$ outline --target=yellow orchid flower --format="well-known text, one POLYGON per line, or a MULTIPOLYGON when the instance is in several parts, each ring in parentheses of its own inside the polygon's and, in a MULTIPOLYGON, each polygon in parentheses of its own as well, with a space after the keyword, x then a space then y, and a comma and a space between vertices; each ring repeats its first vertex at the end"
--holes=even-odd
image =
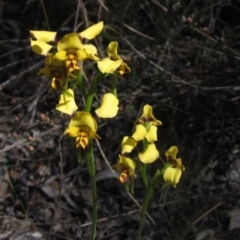
POLYGON ((111 93, 106 93, 108 94, 104 94, 101 101, 101 105, 98 109, 94 110, 98 117, 103 118, 112 118, 116 116, 118 111, 119 107, 118 108, 119 101, 115 95, 111 93))
POLYGON ((68 136, 76 138, 76 147, 82 147, 84 150, 87 146, 90 138, 101 138, 96 134, 97 128, 97 124, 95 120, 89 112, 78 111, 75 116, 74 115, 69 124, 69 126, 64 133, 64 135, 68 135, 68 136))
POLYGON ((146 105, 145 104, 143 108, 143 112, 142 114, 138 120, 139 122, 143 124, 148 123, 148 124, 157 126, 162 125, 162 123, 159 119, 158 121, 153 114, 153 110, 151 106, 147 104, 146 105))
POLYGON ((97 49, 94 45, 88 44, 83 44, 82 42, 82 38, 91 39, 95 37, 102 31, 103 27, 103 22, 100 22, 96 24, 79 33, 74 33, 66 34, 58 43, 57 47, 58 51, 55 55, 55 58, 59 60, 66 60, 66 66, 68 74, 68 77, 73 78, 75 78, 74 71, 80 71, 80 66, 79 68, 78 61, 80 60, 91 59, 96 61, 100 59, 97 56, 97 49))
POLYGON ((159 156, 159 152, 156 147, 154 143, 149 143, 145 151, 144 152, 139 154, 138 157, 140 161, 146 164, 154 162, 159 156))
POLYGON ((117 171, 121 172, 121 173, 118 179, 122 183, 126 183, 129 179, 130 177, 134 177, 134 171, 136 167, 136 165, 134 161, 130 158, 119 155, 119 160, 118 158, 117 164, 115 164, 112 168, 117 170, 117 171))
POLYGON ((66 35, 59 41, 59 42, 57 46, 58 51, 53 58, 62 61, 66 61, 66 68, 70 78, 75 78, 74 74, 73 76, 73 71, 80 71, 80 68, 78 62, 80 60, 91 59, 95 60, 99 60, 100 59, 96 56, 97 52, 97 51, 96 47, 90 44, 85 45, 82 43, 78 33, 70 33, 66 35))
POLYGON ((182 165, 181 158, 176 158, 178 152, 178 148, 175 146, 170 147, 168 150, 167 150, 165 154, 168 162, 173 166, 182 170, 183 172, 185 169, 184 165, 182 165))
POLYGON ((124 136, 121 144, 121 154, 129 153, 134 149, 137 144, 137 142, 134 138, 126 136, 124 136))
POLYGON ((39 70, 38 75, 43 75, 47 77, 51 77, 52 79, 51 87, 55 89, 58 89, 62 87, 66 78, 67 75, 66 70, 64 66, 64 62, 63 61, 53 60, 53 54, 48 54, 45 60, 45 67, 39 70))
POLYGON ((31 47, 34 52, 41 55, 47 55, 47 54, 50 50, 52 47, 52 45, 48 44, 48 42, 55 41, 56 35, 57 34, 56 32, 46 31, 30 31, 31 38, 30 41, 31 47), (36 39, 37 40, 33 40, 32 38, 36 39))
POLYGON ((68 89, 60 95, 60 100, 58 105, 56 106, 56 110, 57 110, 63 113, 67 114, 71 116, 78 108, 75 102, 74 95, 74 91, 72 89, 68 89))
POLYGON ((97 62, 99 70, 103 73, 111 73, 116 72, 122 75, 130 72, 130 68, 129 67, 118 54, 117 52, 118 44, 117 42, 110 42, 107 49, 108 57, 109 58, 104 58, 104 59, 97 62))
POLYGON ((161 125, 162 124, 161 121, 156 119, 153 114, 152 108, 150 105, 146 104, 143 108, 143 112, 139 119, 138 118, 138 123, 135 128, 135 131, 132 136, 136 141, 140 141, 146 138, 149 143, 153 143, 153 142, 157 141, 157 126, 161 125))
POLYGON ((163 177, 165 181, 166 182, 170 184, 174 187, 177 185, 181 177, 182 173, 185 169, 184 165, 182 163, 181 158, 176 158, 177 152, 178 154, 178 149, 176 146, 172 146, 167 150, 165 154, 169 164, 171 165, 164 171, 163 177))

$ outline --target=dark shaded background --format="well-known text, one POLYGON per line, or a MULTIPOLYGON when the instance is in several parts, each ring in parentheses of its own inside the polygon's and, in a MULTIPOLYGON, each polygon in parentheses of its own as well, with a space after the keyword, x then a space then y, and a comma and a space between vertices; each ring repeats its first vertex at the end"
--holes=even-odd
MULTIPOLYGON (((73 31, 75 26, 79 26, 77 32, 103 19, 105 25, 103 33, 92 42, 98 47, 101 56, 105 56, 105 50, 109 41, 115 40, 119 42, 121 56, 130 64, 132 72, 119 81, 118 92, 122 110, 116 119, 99 120, 99 134, 102 138, 100 144, 111 166, 116 162, 122 137, 131 134, 136 119, 143 105, 147 103, 153 105, 155 116, 164 123, 159 129, 159 138, 158 147, 162 155, 172 145, 177 145, 186 169, 177 188, 157 189, 151 202, 149 213, 156 225, 146 218, 142 239, 196 239, 201 232, 211 229, 216 239, 240 239, 239 229, 229 230, 229 211, 239 208, 239 178, 240 164, 239 153, 240 119, 239 115, 240 67, 240 4, 238 0, 226 1, 191 0, 187 1, 155 0, 142 1, 134 0, 124 1, 64 0, 41 0, 25 1, 1 0, 0 5, 0 158, 0 232, 3 239, 88 239, 90 229, 88 224, 91 220, 91 193, 88 174, 84 163, 77 165, 74 143, 65 138, 59 143, 61 135, 70 120, 60 116, 54 109, 58 101, 59 93, 49 89, 50 81, 35 74, 43 65, 43 57, 34 55, 29 46, 29 30, 47 30, 49 21, 50 30, 57 31, 62 34, 66 31, 73 31), (40 238, 33 238, 35 232, 40 233, 40 238)), ((98 174, 98 198, 99 210, 98 239, 135 239, 139 220, 139 209, 116 179, 112 178, 106 162, 96 145, 95 151, 98 174)), ((135 199, 141 204, 143 197, 143 187, 140 177, 135 180, 135 199)), ((110 85, 107 79, 98 90, 98 96, 109 89, 110 85)), ((160 167, 160 163, 156 162, 150 166, 150 175, 160 167)), ((77 96, 81 108, 81 96, 77 96)), ((93 70, 89 79, 96 74, 93 70)), ((97 100, 93 106, 99 106, 97 100)), ((207 237, 198 239, 212 239, 207 237)))

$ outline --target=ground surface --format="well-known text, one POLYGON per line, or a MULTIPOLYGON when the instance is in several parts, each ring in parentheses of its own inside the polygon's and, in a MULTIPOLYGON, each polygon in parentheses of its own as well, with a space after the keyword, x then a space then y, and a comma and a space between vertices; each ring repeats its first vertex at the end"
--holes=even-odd
MULTIPOLYGON (((135 182, 135 194, 132 199, 126 192, 125 188, 112 176, 107 163, 111 165, 116 162, 122 137, 130 134, 143 105, 147 103, 153 105, 155 114, 163 123, 159 130, 159 140, 158 147, 162 155, 170 145, 177 145, 186 169, 177 188, 157 189, 151 202, 148 212, 153 221, 146 217, 142 239, 168 239, 172 240, 191 239, 240 239, 239 224, 233 231, 229 226, 231 213, 238 215, 240 191, 240 160, 239 156, 240 116, 240 31, 239 27, 240 15, 240 5, 238 0, 226 1, 182 1, 156 0, 140 1, 136 0, 110 1, 78 0, 47 1, 41 0, 25 1, 1 0, 0 5, 0 173, 0 239, 20 240, 31 239, 89 239, 91 216, 91 192, 88 173, 84 162, 78 165, 73 142, 66 138, 59 140, 70 119, 61 116, 55 109, 59 99, 59 93, 50 89, 50 80, 35 74, 43 65, 43 58, 34 54, 29 47, 29 29, 46 30, 50 24, 50 30, 57 31, 63 29, 72 31, 75 26, 80 31, 92 24, 104 20, 105 30, 94 42, 98 47, 100 55, 104 56, 107 43, 114 40, 119 42, 121 55, 131 67, 131 73, 120 79, 118 91, 122 109, 115 120, 99 120, 99 135, 103 138, 95 146, 96 161, 98 176, 98 230, 97 239, 135 239, 139 220, 139 209, 136 202, 141 205, 143 197, 143 185, 139 177, 135 182)), ((107 80, 98 90, 98 97, 110 88, 107 80)), ((158 168, 158 163, 154 163, 150 169, 150 174, 158 168)), ((77 96, 81 107, 81 96, 77 96)))

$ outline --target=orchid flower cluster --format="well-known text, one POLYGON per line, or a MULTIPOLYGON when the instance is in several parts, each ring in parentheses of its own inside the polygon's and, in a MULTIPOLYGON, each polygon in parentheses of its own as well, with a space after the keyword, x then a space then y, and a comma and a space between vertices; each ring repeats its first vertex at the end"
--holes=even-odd
MULTIPOLYGON (((72 117, 68 129, 63 133, 77 139, 76 140, 76 147, 86 148, 90 139, 96 138, 100 138, 97 134, 97 124, 95 119, 90 112, 94 92, 91 88, 87 94, 86 94, 82 77, 82 70, 81 66, 84 60, 91 60, 97 63, 98 68, 102 74, 118 74, 122 75, 126 73, 130 72, 130 68, 117 53, 118 47, 118 42, 110 42, 107 49, 108 58, 100 59, 97 54, 97 48, 91 44, 83 44, 84 39, 90 40, 97 36, 103 29, 103 22, 100 22, 79 33, 70 33, 63 36, 60 40, 56 39, 57 32, 45 31, 30 31, 31 38, 30 41, 32 50, 38 54, 46 56, 45 63, 45 67, 39 70, 38 74, 51 78, 51 88, 53 89, 62 91, 58 105, 56 107, 57 110, 72 117), (80 91, 85 99, 86 104, 85 111, 77 111, 78 107, 75 101, 74 94, 74 90, 79 86, 80 91)), ((112 118, 116 116, 119 108, 118 106, 119 102, 115 88, 116 84, 115 82, 112 91, 103 95, 101 105, 95 112, 99 118, 112 118)))
MULTIPOLYGON (((83 157, 85 156, 91 181, 93 196, 93 218, 92 235, 91 239, 95 239, 97 216, 95 166, 92 144, 92 139, 101 139, 97 132, 98 126, 95 118, 91 111, 94 95, 96 92, 96 86, 107 76, 112 77, 112 84, 111 91, 102 96, 100 107, 95 110, 95 114, 99 118, 114 118, 117 114, 119 109, 118 105, 119 101, 117 97, 117 80, 119 75, 123 75, 131 71, 129 66, 118 54, 118 43, 113 41, 109 43, 107 50, 107 57, 101 59, 98 55, 98 51, 95 45, 89 44, 84 44, 85 40, 91 40, 101 33, 104 26, 103 21, 93 25, 80 33, 74 32, 64 35, 61 39, 57 39, 57 32, 45 31, 30 31, 30 42, 32 50, 37 54, 45 56, 44 67, 39 70, 38 74, 51 78, 51 88, 61 92, 56 109, 62 113, 70 116, 70 121, 64 134, 75 139, 76 148, 84 152, 83 157), (84 84, 84 61, 89 60, 96 64, 99 70, 99 74, 91 81, 88 89, 84 84), (80 91, 86 106, 80 111, 75 101, 75 90, 80 91)), ((158 169, 155 175, 150 183, 147 174, 147 165, 152 163, 160 158, 160 154, 155 144, 157 140, 157 133, 158 127, 162 125, 161 121, 155 118, 152 107, 147 104, 143 107, 143 112, 136 122, 134 133, 130 136, 124 136, 121 145, 121 153, 117 162, 112 168, 119 172, 119 181, 133 192, 133 181, 135 177, 135 170, 137 168, 143 180, 145 187, 150 191, 162 177, 166 183, 176 187, 181 177, 182 173, 185 169, 180 158, 177 158, 178 148, 175 146, 170 147, 165 154, 167 160, 162 169, 158 169), (134 149, 139 149, 139 142, 142 142, 142 147, 137 156, 133 158, 129 156, 134 149)), ((147 190, 145 197, 147 199, 144 204, 148 206, 149 194, 147 190)), ((146 208, 142 212, 141 223, 142 223, 146 208)), ((139 229, 140 238, 142 226, 139 229)))
MULTIPOLYGON (((155 143, 158 139, 157 138, 157 134, 158 126, 162 125, 161 121, 155 118, 152 107, 147 104, 143 108, 143 113, 138 119, 136 124, 134 133, 130 136, 124 136, 121 145, 121 154, 119 157, 117 164, 112 167, 116 169, 121 172, 119 178, 120 182, 125 183, 133 183, 133 179, 135 176, 134 172, 137 166, 140 165, 138 169, 144 181, 146 188, 149 184, 148 181, 145 170, 146 165, 152 163, 158 159, 159 159, 159 152, 156 147, 155 143), (124 155, 131 153, 134 148, 136 147, 139 142, 142 142, 142 150, 134 160, 124 155)), ((182 164, 181 158, 175 158, 178 152, 178 148, 176 146, 172 146, 167 150, 165 154, 167 161, 164 167, 163 178, 165 182, 171 184, 174 188, 177 185, 185 168, 182 164)))

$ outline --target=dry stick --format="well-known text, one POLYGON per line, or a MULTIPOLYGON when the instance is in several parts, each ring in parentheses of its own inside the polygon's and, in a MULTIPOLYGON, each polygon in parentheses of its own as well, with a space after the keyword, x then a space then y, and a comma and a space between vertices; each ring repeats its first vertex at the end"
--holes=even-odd
POLYGON ((214 210, 219 207, 222 203, 222 201, 220 202, 216 205, 207 211, 194 221, 192 224, 193 225, 197 224, 197 223, 209 214, 214 210))
POLYGON ((99 4, 106 10, 104 11, 110 12, 108 8, 106 6, 102 0, 98 0, 99 4))
POLYGON ((29 107, 28 110, 28 112, 32 111, 32 115, 30 120, 29 123, 30 124, 32 124, 34 120, 34 118, 36 114, 36 110, 38 102, 39 99, 41 95, 41 91, 43 87, 43 80, 38 88, 36 95, 37 95, 36 98, 29 107))
POLYGON ((31 67, 24 70, 19 74, 12 77, 1 84, 0 85, 0 91, 6 86, 9 84, 18 77, 20 77, 26 73, 33 70, 41 65, 42 65, 42 61, 41 61, 37 63, 31 67))
MULTIPOLYGON (((207 38, 213 42, 217 44, 219 42, 213 38, 205 33, 199 29, 198 28, 194 28, 192 29, 201 35, 207 38)), ((232 53, 238 56, 240 56, 240 53, 237 52, 231 48, 230 48, 226 46, 226 50, 227 49, 232 53)))
POLYGON ((77 30, 77 25, 79 13, 80 10, 81 0, 78 0, 76 13, 75 17, 74 28, 75 33, 77 30))
MULTIPOLYGON (((97 222, 102 222, 106 221, 110 219, 116 218, 129 216, 135 213, 137 213, 141 211, 141 209, 137 210, 133 210, 126 213, 118 214, 106 217, 100 219, 99 218, 97 222)), ((175 203, 179 202, 175 200, 176 201, 172 201, 165 204, 160 204, 156 206, 152 207, 149 208, 151 209, 159 208, 161 207, 175 203)), ((83 224, 82 223, 81 227, 86 227, 92 224, 91 222, 88 222, 83 224)))
POLYGON ((161 4, 156 0, 151 0, 151 2, 152 2, 158 6, 166 13, 168 12, 168 8, 167 8, 161 4))
POLYGON ((81 4, 82 13, 84 20, 84 21, 86 24, 86 28, 90 26, 89 25, 88 13, 84 4, 81 0, 79 0, 81 4))
POLYGON ((129 0, 131 1, 128 1, 126 5, 124 7, 124 11, 122 15, 122 22, 126 21, 125 20, 125 18, 129 9, 131 5, 133 0, 129 0))
POLYGON ((145 60, 158 69, 166 74, 171 76, 174 79, 177 79, 175 80, 176 81, 172 80, 172 82, 176 82, 179 83, 179 82, 183 84, 188 85, 194 88, 201 88, 198 86, 196 86, 178 77, 177 77, 170 72, 167 71, 161 67, 145 57, 144 54, 143 54, 139 51, 125 38, 124 39, 129 46, 138 54, 145 60))
MULTIPOLYGON (((0 71, 3 71, 1 70, 6 69, 16 65, 20 63, 23 63, 29 61, 29 59, 21 59, 23 60, 18 60, 10 63, 2 66, 1 68, 0 66, 0 71)), ((36 59, 39 57, 34 57, 31 59, 36 59)))
MULTIPOLYGON (((16 142, 15 143, 0 150, 0 153, 3 153, 8 151, 17 146, 22 144, 24 142, 28 140, 20 140, 16 142)), ((1 159, 0 162, 5 162, 5 160, 2 161, 1 159)))
MULTIPOLYGON (((191 84, 177 77, 170 72, 167 71, 158 65, 154 63, 154 62, 150 60, 146 57, 139 51, 124 37, 123 38, 124 40, 132 49, 133 50, 140 56, 149 63, 161 71, 168 75, 169 75, 174 78, 181 82, 196 88, 200 88, 199 87, 191 84)), ((111 30, 120 35, 117 31, 111 28, 111 30)))
MULTIPOLYGON (((167 71, 161 67, 145 57, 144 54, 143 54, 139 51, 125 38, 124 37, 125 42, 138 54, 145 60, 158 69, 166 74, 171 76, 171 77, 176 80, 171 80, 171 82, 181 83, 192 87, 195 88, 207 90, 217 90, 228 89, 239 90, 240 88, 240 86, 232 87, 233 86, 215 87, 200 87, 192 84, 172 74, 171 72, 167 71)), ((202 32, 198 29, 193 29, 200 33, 212 41, 214 41, 216 44, 217 42, 217 41, 211 37, 206 34, 202 32)), ((230 48, 226 48, 230 51, 238 56, 240 56, 240 53, 239 53, 235 51, 230 48)))
POLYGON ((191 84, 185 81, 184 80, 177 77, 170 72, 167 71, 158 65, 154 63, 154 62, 150 60, 146 57, 139 51, 125 38, 124 39, 129 46, 140 56, 145 60, 158 69, 163 72, 177 80, 183 83, 191 86, 196 88, 200 88, 199 87, 191 84))
POLYGON ((44 16, 46 23, 47 28, 50 32, 50 27, 48 19, 48 17, 44 3, 44 1, 42 0, 40 0, 40 2, 42 6, 44 16))
MULTIPOLYGON (((0 153, 2 153, 6 152, 19 145, 21 145, 28 140, 23 139, 21 140, 20 140, 11 145, 6 147, 2 149, 0 149, 0 153)), ((61 126, 56 126, 42 133, 36 135, 35 138, 40 137, 41 137, 48 134, 53 131, 57 130, 61 128, 61 126)), ((2 162, 1 160, 0 162, 2 162)))
MULTIPOLYGON (((97 139, 96 141, 101 154, 104 159, 104 160, 111 171, 116 178, 118 178, 115 172, 111 167, 107 158, 101 147, 101 145, 99 141, 97 139)), ((142 207, 132 195, 127 191, 128 196, 129 196, 136 205, 141 209, 142 207)), ((151 216, 147 213, 146 214, 153 224, 156 225, 156 223, 151 216)))
POLYGON ((124 26, 133 32, 143 37, 147 38, 151 40, 154 40, 156 38, 150 37, 140 32, 128 25, 124 23, 123 24, 124 26))

